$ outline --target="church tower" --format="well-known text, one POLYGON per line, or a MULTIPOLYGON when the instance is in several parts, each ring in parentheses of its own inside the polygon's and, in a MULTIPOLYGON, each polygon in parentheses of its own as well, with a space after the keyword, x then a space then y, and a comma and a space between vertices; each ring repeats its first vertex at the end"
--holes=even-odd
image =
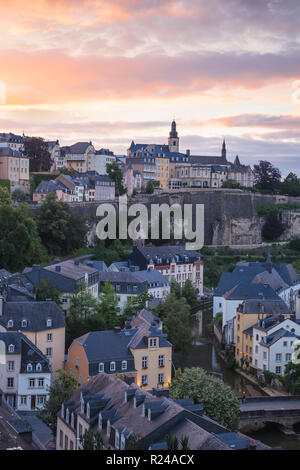
POLYGON ((222 156, 223 160, 226 160, 226 148, 225 139, 223 140, 222 151, 222 156))
POLYGON ((179 152, 179 140, 178 133, 176 129, 176 123, 174 119, 171 125, 171 130, 169 134, 168 143, 170 153, 171 152, 179 152))

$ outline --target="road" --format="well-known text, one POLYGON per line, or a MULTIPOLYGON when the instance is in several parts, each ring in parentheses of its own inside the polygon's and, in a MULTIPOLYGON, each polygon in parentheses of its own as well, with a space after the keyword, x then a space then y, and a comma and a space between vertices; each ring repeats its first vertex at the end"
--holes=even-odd
POLYGON ((252 402, 241 404, 240 411, 243 412, 259 410, 296 410, 300 409, 300 400, 293 400, 289 401, 281 400, 275 400, 277 401, 272 401, 268 402, 264 401, 259 402, 259 401, 252 402))

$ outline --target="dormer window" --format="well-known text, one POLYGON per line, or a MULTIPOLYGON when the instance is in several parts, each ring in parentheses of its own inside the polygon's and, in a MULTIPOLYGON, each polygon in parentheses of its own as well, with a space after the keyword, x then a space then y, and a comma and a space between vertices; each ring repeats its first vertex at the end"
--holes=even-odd
POLYGON ((30 362, 27 366, 27 371, 30 372, 31 372, 33 368, 31 363, 30 362))
POLYGON ((11 346, 10 344, 8 350, 10 353, 14 352, 15 347, 12 343, 11 346))
POLYGON ((47 321, 47 327, 52 327, 52 319, 48 318, 47 321))
POLYGON ((127 370, 127 361, 125 360, 122 361, 122 367, 121 365, 122 370, 127 370))
POLYGON ((42 367, 40 363, 38 363, 36 367, 36 371, 38 372, 42 371, 42 367))
POLYGON ((157 347, 158 343, 157 338, 151 338, 149 339, 149 343, 148 343, 150 348, 154 348, 157 347))
POLYGON ((22 327, 27 327, 27 320, 25 319, 23 320, 22 321, 22 327))
POLYGON ((8 329, 9 328, 12 328, 13 326, 13 320, 9 320, 7 324, 8 329))
POLYGON ((104 372, 104 363, 99 363, 98 370, 100 372, 104 372))
POLYGON ((116 363, 115 362, 111 362, 110 365, 110 371, 112 371, 112 372, 116 370, 116 363))

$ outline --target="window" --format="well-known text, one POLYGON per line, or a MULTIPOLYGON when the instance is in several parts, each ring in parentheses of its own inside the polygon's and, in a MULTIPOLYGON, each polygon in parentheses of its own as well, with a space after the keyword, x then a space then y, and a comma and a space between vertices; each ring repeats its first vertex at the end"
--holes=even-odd
POLYGON ((79 437, 82 437, 83 433, 83 429, 81 424, 79 424, 79 437))
POLYGON ((38 395, 37 398, 37 404, 39 405, 43 405, 46 401, 46 395, 38 395))
POLYGON ((52 342, 53 338, 52 333, 47 333, 47 342, 52 342))
POLYGON ((267 359, 267 353, 265 352, 263 352, 263 359, 267 359))
POLYGON ((163 384, 164 382, 164 375, 165 374, 161 373, 159 374, 158 375, 158 384, 163 384))
POLYGON ((74 445, 73 441, 70 441, 70 450, 74 450, 74 445))
POLYGON ((281 374, 281 367, 280 366, 276 366, 275 372, 277 373, 275 374, 281 374))
POLYGON ((98 370, 100 372, 104 372, 104 363, 99 363, 98 370))
POLYGON ((48 318, 47 321, 47 327, 52 327, 52 319, 48 318))
POLYGON ((283 344, 284 347, 287 347, 287 341, 284 341, 283 344))
POLYGON ((7 388, 13 388, 14 386, 14 378, 12 377, 8 377, 7 380, 7 388))
POLYGON ((44 386, 44 378, 39 378, 38 381, 38 387, 43 388, 44 386))
POLYGON ((142 386, 144 386, 148 384, 148 376, 146 375, 142 375, 142 386))
POLYGON ((31 372, 33 368, 31 363, 30 362, 27 366, 27 371, 31 372))
POLYGON ((148 358, 147 356, 143 356, 142 359, 142 368, 144 368, 144 369, 148 367, 148 358))
POLYGON ((277 353, 276 356, 276 361, 279 362, 281 361, 281 353, 277 353))
POLYGON ((27 320, 22 320, 22 327, 27 327, 27 320))
POLYGON ((255 353, 258 353, 258 346, 256 345, 255 349, 255 353))
POLYGON ((14 371, 14 367, 15 361, 8 361, 8 371, 14 371))
POLYGON ((150 348, 158 346, 157 345, 157 338, 150 338, 149 341, 149 346, 150 348))
POLYGON ((164 365, 164 355, 159 355, 158 360, 158 365, 159 367, 163 367, 164 365))
POLYGON ((291 355, 292 354, 288 353, 286 355, 286 360, 287 362, 291 361, 291 355))
POLYGON ((14 352, 14 348, 15 349, 14 345, 10 344, 12 345, 9 345, 8 351, 11 353, 14 352))
POLYGON ((65 435, 65 448, 64 446, 65 450, 68 450, 68 437, 69 436, 65 435))
POLYGON ((110 371, 115 371, 116 369, 116 363, 115 362, 111 362, 110 365, 110 371))
POLYGON ((60 446, 62 449, 63 443, 63 433, 60 429, 60 441, 59 439, 60 446))
POLYGON ((29 380, 29 388, 34 388, 35 386, 35 379, 31 378, 29 380))
POLYGON ((52 348, 47 348, 46 351, 46 356, 48 357, 52 357, 52 348))
POLYGON ((122 361, 122 367, 121 365, 122 370, 127 370, 127 361, 125 360, 122 361))
POLYGON ((25 395, 21 395, 20 398, 20 405, 26 405, 27 403, 27 396, 25 395))

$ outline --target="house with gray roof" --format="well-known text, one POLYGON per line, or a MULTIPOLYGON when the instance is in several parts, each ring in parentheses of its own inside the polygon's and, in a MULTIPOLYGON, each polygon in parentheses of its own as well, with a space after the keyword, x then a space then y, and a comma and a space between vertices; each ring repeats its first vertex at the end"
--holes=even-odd
POLYGON ((300 277, 296 272, 292 265, 284 263, 272 263, 270 255, 265 262, 248 262, 238 263, 232 272, 228 273, 222 273, 217 287, 215 290, 213 300, 213 312, 214 318, 219 311, 223 316, 223 326, 224 338, 226 342, 230 342, 234 341, 233 333, 235 329, 234 324, 235 313, 239 302, 246 298, 255 300, 256 299, 276 300, 281 299, 286 308, 295 311, 295 303, 296 295, 300 288, 300 277))
POLYGON ((99 273, 99 296, 101 302, 101 293, 104 285, 107 281, 112 285, 114 289, 118 299, 118 304, 120 315, 123 312, 129 298, 131 297, 135 297, 147 291, 148 287, 147 280, 141 277, 136 272, 124 271, 103 271, 99 273))
POLYGON ((66 370, 75 375, 80 386, 93 376, 103 371, 111 375, 121 374, 126 376, 146 389, 159 388, 160 390, 167 389, 171 380, 172 354, 172 345, 168 340, 167 335, 162 332, 162 322, 149 311, 143 309, 138 313, 134 312, 132 317, 127 318, 124 329, 117 327, 112 330, 90 332, 74 340, 69 348, 66 366, 66 370))
POLYGON ((281 376, 285 374, 286 365, 292 361, 292 356, 294 352, 294 343, 300 339, 300 323, 293 318, 287 318, 280 314, 275 314, 272 312, 268 317, 259 320, 253 327, 253 347, 252 366, 258 375, 267 370, 277 375, 281 376))
POLYGON ((173 400, 166 396, 158 396, 137 386, 104 373, 99 373, 76 391, 68 402, 63 403, 60 411, 57 416, 57 437, 56 448, 60 450, 81 449, 80 438, 88 428, 100 432, 102 437, 105 450, 125 450, 129 446, 130 440, 136 436, 136 449, 155 450, 168 449, 167 442, 167 436, 177 437, 180 444, 181 436, 187 436, 189 450, 226 450, 269 449, 269 447, 240 433, 233 433, 213 420, 204 415, 202 404, 195 404, 193 400, 173 400))
POLYGON ((47 280, 51 286, 61 290, 61 297, 62 309, 66 314, 70 306, 69 298, 79 284, 85 282, 88 290, 98 300, 99 276, 99 271, 94 267, 81 263, 76 259, 72 259, 61 262, 58 260, 53 264, 48 266, 42 267, 39 265, 34 265, 30 268, 25 268, 23 273, 24 278, 35 288, 42 280, 47 280))
POLYGON ((7 301, 0 297, 0 331, 13 332, 22 332, 48 359, 54 372, 64 367, 65 341, 65 315, 61 308, 53 301, 49 300, 39 302, 30 300, 12 301, 7 301))
POLYGON ((135 246, 128 259, 129 266, 138 266, 140 270, 149 270, 156 269, 171 283, 172 279, 183 286, 186 280, 190 280, 201 296, 203 293, 203 259, 201 254, 195 251, 186 249, 184 245, 169 245, 167 246, 161 246, 141 247, 135 246))
POLYGON ((0 387, 4 394, 6 400, 9 405, 18 410, 29 411, 41 408, 49 397, 49 389, 51 382, 51 376, 52 370, 49 362, 45 355, 21 332, 0 332, 0 346, 2 355, 2 359, 0 363, 0 387))

